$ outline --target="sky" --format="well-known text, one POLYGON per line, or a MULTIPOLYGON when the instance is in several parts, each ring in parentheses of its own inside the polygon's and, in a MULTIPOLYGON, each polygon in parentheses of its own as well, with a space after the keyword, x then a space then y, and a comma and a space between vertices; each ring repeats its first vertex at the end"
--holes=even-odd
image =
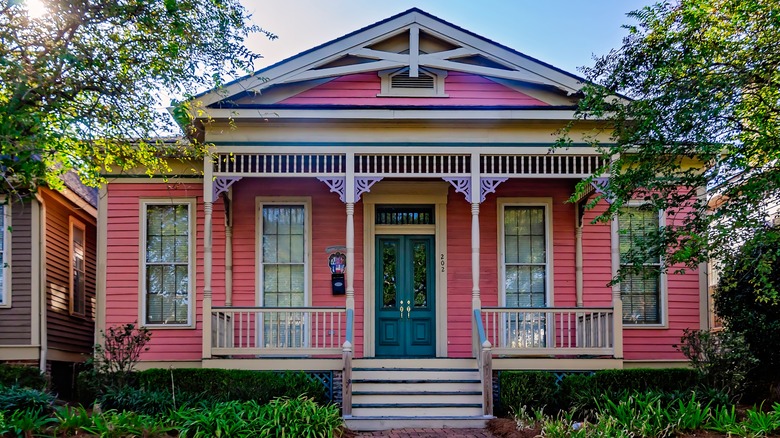
POLYGON ((621 25, 635 23, 625 14, 654 2, 647 0, 394 0, 387 1, 363 0, 241 0, 257 25, 277 35, 278 39, 270 41, 257 34, 247 41, 247 46, 264 57, 255 65, 260 69, 291 56, 411 8, 416 7, 449 22, 569 72, 580 74, 579 67, 593 65, 593 55, 602 55, 619 46, 627 32, 621 25))

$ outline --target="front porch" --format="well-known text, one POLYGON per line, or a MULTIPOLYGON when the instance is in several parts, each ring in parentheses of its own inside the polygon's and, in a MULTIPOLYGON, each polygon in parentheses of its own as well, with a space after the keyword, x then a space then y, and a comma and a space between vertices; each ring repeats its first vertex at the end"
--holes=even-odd
MULTIPOLYGON (((419 148, 412 154, 405 148, 351 146, 344 154, 291 147, 283 155, 263 146, 220 145, 212 162, 205 161, 204 196, 205 217, 202 350, 203 366, 260 369, 325 369, 341 371, 344 415, 352 415, 353 369, 376 368, 360 361, 388 358, 423 371, 427 360, 468 360, 479 379, 481 415, 492 415, 492 369, 585 370, 622 367, 622 308, 619 289, 600 286, 599 296, 585 297, 583 249, 583 204, 561 207, 575 182, 590 175, 602 162, 596 154, 551 154, 505 153, 485 148, 485 153, 419 148), (336 198, 309 200, 290 187, 305 180, 307 187, 322 183, 344 203, 343 250, 346 256, 345 295, 322 299, 324 275, 315 273, 321 292, 288 306, 247 305, 247 299, 233 300, 233 207, 255 203, 256 216, 272 198, 253 181, 272 181, 291 181, 285 188, 287 203, 302 204, 302 212, 321 211, 326 201, 331 212, 336 198), (482 249, 486 231, 498 229, 501 241, 504 216, 496 226, 495 208, 501 213, 506 203, 521 214, 539 214, 541 246, 534 243, 540 262, 512 265, 514 275, 528 275, 538 292, 533 296, 530 285, 513 284, 511 300, 507 263, 503 261, 504 244, 488 234, 487 251, 502 255, 502 261, 486 263, 482 249), (225 272, 224 299, 215 304, 212 292, 213 202, 225 202, 225 272), (404 220, 379 219, 390 206, 415 206, 404 220), (553 242, 564 239, 571 250, 553 269, 553 242), (560 288, 552 284, 559 272, 572 272, 560 288), (419 255, 395 253, 417 245, 423 250, 419 255), (566 219, 556 210, 564 208, 572 214, 566 219), (418 281, 414 269, 423 269, 423 280, 418 281), (396 265, 406 263, 410 271, 405 274, 396 265), (399 338, 400 348, 385 347, 399 338), (557 194, 544 191, 549 181, 557 194), (424 341, 428 348, 407 347, 424 341), (422 253, 421 265, 410 262, 422 253), (500 270, 498 285, 491 274, 500 270), (498 191, 500 202, 488 197, 498 191), (425 216, 427 221, 406 220, 425 216), (481 223, 481 213, 490 219, 481 223), (568 226, 571 234, 560 234, 568 226), (381 289, 392 283, 390 292, 381 289)), ((244 215, 236 229, 264 236, 244 215)), ((338 242, 330 226, 319 231, 329 236, 325 246, 338 242)), ((605 275, 612 275, 612 262, 600 266, 605 275)), ((617 249, 613 242, 606 257, 614 259, 617 249)), ((261 272, 257 291, 264 290, 261 272)), ((536 237, 517 234, 529 242, 536 237)), ((266 253, 259 245, 256 254, 266 253)))

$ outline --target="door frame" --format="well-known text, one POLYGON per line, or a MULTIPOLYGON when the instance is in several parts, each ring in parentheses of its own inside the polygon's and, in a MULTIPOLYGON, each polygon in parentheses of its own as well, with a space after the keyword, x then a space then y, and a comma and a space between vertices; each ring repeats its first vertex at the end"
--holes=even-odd
POLYGON ((435 256, 434 263, 436 275, 435 280, 435 319, 436 324, 435 349, 436 357, 447 357, 447 232, 447 196, 450 185, 446 182, 415 181, 410 182, 386 181, 375 184, 369 193, 365 193, 362 198, 364 211, 364 276, 363 280, 364 288, 364 357, 375 357, 376 337, 375 305, 376 301, 375 280, 375 244, 376 236, 384 234, 425 235, 434 235, 435 256), (375 208, 377 204, 391 204, 400 205, 421 204, 434 205, 435 213, 435 225, 375 225, 375 208))

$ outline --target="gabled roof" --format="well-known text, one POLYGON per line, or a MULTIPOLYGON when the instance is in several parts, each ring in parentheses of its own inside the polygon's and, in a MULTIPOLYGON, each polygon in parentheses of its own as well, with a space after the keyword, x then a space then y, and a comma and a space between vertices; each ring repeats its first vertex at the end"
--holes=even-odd
MULTIPOLYGON (((473 33, 416 8, 408 10, 291 57, 231 83, 220 89, 207 92, 197 96, 203 106, 218 107, 235 107, 235 102, 247 96, 256 96, 283 88, 297 92, 322 84, 335 78, 364 73, 408 69, 409 76, 416 77, 421 69, 464 73, 482 76, 498 82, 544 89, 569 96, 580 91, 584 79, 473 33)), ((282 98, 291 96, 282 93, 282 98)))

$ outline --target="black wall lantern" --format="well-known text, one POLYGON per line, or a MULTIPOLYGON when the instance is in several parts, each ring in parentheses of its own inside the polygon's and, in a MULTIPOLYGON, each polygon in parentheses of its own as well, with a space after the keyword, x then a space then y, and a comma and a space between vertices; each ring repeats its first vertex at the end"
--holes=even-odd
POLYGON ((330 255, 328 260, 331 272, 332 290, 333 295, 344 295, 346 290, 345 287, 345 280, 344 275, 346 268, 346 255, 340 252, 335 252, 330 255))

